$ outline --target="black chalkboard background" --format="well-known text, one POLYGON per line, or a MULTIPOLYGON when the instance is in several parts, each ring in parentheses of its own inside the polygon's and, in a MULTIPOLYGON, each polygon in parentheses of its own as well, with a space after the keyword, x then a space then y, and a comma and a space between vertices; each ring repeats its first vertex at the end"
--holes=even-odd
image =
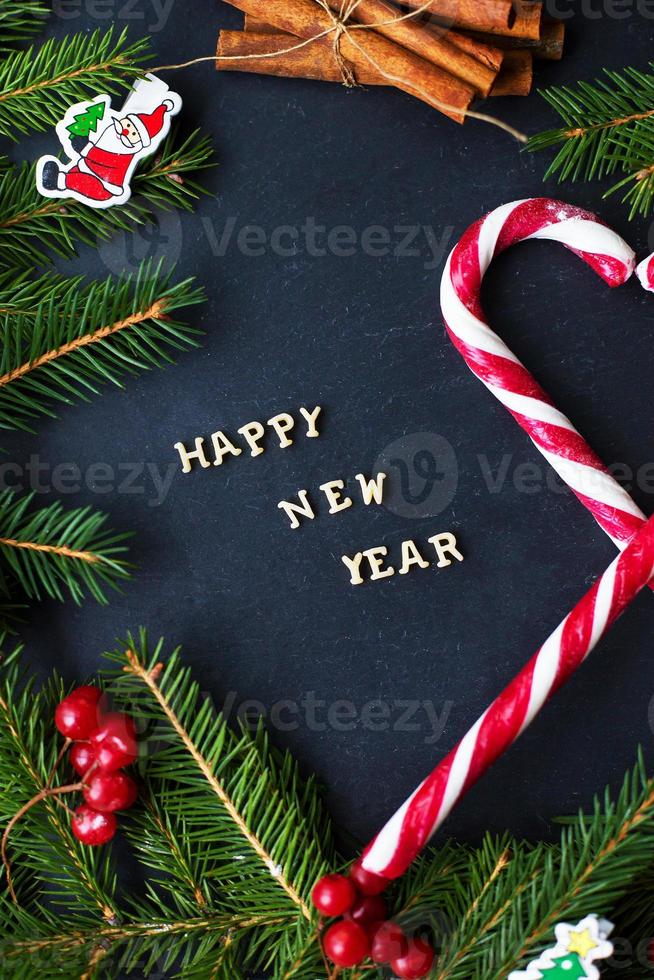
MULTIPOLYGON (((50 489, 70 507, 90 503, 110 513, 112 527, 136 531, 131 553, 139 572, 109 606, 46 603, 31 608, 25 635, 30 663, 40 669, 57 665, 71 682, 96 671, 102 651, 139 623, 181 645, 207 691, 233 710, 275 710, 272 736, 325 781, 334 816, 354 834, 367 839, 468 727, 614 556, 613 546, 573 497, 544 486, 548 470, 524 434, 470 373, 443 333, 436 297, 445 254, 472 220, 507 200, 547 193, 595 209, 644 254, 654 238, 648 221, 629 222, 617 198, 602 201, 602 185, 541 184, 548 158, 524 154, 507 135, 476 122, 460 128, 409 97, 390 91, 353 91, 315 83, 219 73, 206 64, 166 76, 184 98, 183 126, 212 133, 220 166, 205 179, 211 193, 192 215, 163 215, 157 228, 81 253, 79 262, 61 265, 97 276, 133 267, 140 256, 163 255, 206 287, 208 302, 193 315, 206 334, 203 345, 166 371, 153 373, 39 424, 39 436, 3 438, 21 473, 4 467, 5 482, 50 489), (223 467, 182 476, 172 444, 314 404, 323 405, 322 436, 280 451, 271 438, 264 456, 231 460, 223 467), (433 568, 353 589, 339 556, 384 543, 396 559, 401 540, 455 530, 467 561, 440 572, 433 568), (394 490, 390 509, 354 507, 332 518, 316 490, 321 482, 371 471, 384 453, 394 490), (400 463, 427 466, 432 453, 440 476, 425 505, 409 507, 399 485, 400 463), (307 487, 320 508, 316 520, 292 532, 276 503, 307 487), (371 226, 386 228, 392 245, 383 256, 360 244, 371 226), (269 239, 281 225, 299 229, 296 249, 274 248, 269 239), (116 479, 89 486, 97 462, 112 466, 116 479), (243 238, 247 225, 264 230, 264 248, 243 238), (151 473, 174 479, 165 494, 157 495, 151 473), (344 256, 340 225, 358 242, 344 256), (325 228, 312 247, 306 222, 325 228), (397 250, 410 228, 415 241, 397 250), (132 487, 118 485, 136 471, 132 487)), ((642 472, 634 496, 649 514, 654 507, 654 436, 652 394, 654 300, 635 281, 612 293, 572 256, 554 244, 525 245, 495 263, 484 296, 493 323, 604 458, 642 472)), ((486 829, 538 837, 552 834, 551 818, 587 804, 608 781, 616 786, 639 745, 651 746, 654 720, 653 598, 643 594, 583 670, 449 819, 447 833, 476 842, 486 829)), ((61 2, 47 34, 127 25, 133 37, 152 32, 156 64, 213 53, 219 27, 240 26, 242 16, 221 2, 174 0, 164 14, 148 1, 61 2)), ((654 29, 647 3, 559 2, 557 10, 570 17, 570 42, 562 64, 538 64, 538 84, 569 82, 628 64, 646 67, 654 29)), ((552 112, 536 94, 527 100, 494 100, 487 108, 531 133, 556 123, 552 112)), ((54 135, 21 142, 15 158, 53 150, 54 135)), ((425 485, 414 472, 412 494, 425 485)))

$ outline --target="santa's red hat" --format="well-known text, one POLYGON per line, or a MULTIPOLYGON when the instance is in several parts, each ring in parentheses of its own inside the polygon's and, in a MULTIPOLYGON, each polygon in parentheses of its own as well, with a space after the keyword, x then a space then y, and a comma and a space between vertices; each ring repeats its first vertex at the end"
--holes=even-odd
POLYGON ((133 124, 139 134, 142 143, 145 148, 150 145, 152 138, 158 135, 163 127, 166 113, 173 109, 173 105, 172 101, 167 99, 151 113, 129 113, 126 118, 133 124))

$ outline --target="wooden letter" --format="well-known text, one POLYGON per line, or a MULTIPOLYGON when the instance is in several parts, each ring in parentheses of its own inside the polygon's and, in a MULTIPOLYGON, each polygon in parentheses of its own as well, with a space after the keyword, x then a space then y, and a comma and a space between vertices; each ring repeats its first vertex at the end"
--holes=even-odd
POLYGON ((230 454, 238 456, 242 453, 242 449, 235 446, 221 430, 212 434, 212 439, 215 455, 214 466, 220 466, 225 455, 230 454))
POLYGON ((197 459, 203 468, 208 468, 211 464, 207 459, 203 448, 204 440, 201 436, 195 439, 195 451, 188 451, 182 442, 178 442, 174 444, 174 448, 178 451, 181 459, 183 473, 188 473, 192 470, 191 459, 197 459))
POLYGON ((315 424, 319 414, 321 411, 321 406, 316 406, 311 413, 303 407, 300 408, 300 412, 305 419, 308 425, 306 436, 309 438, 317 438, 320 434, 315 424))
POLYGON ((453 564, 446 556, 448 553, 461 562, 465 557, 459 552, 456 546, 457 544, 454 534, 446 532, 435 535, 428 539, 435 549, 439 558, 437 567, 442 568, 453 564))
POLYGON ((391 566, 382 571, 383 557, 387 555, 388 551, 385 545, 366 550, 362 553, 368 560, 371 570, 371 580, 373 581, 389 577, 395 574, 395 569, 391 566))
POLYGON ((363 584, 364 580, 361 576, 359 571, 363 555, 362 553, 357 553, 354 558, 350 558, 347 556, 342 556, 342 560, 350 572, 351 574, 350 583, 353 585, 358 585, 363 584))
POLYGON ((251 456, 256 457, 264 452, 264 448, 258 445, 258 441, 264 436, 265 432, 263 425, 259 421, 254 421, 243 426, 237 430, 239 434, 243 436, 251 450, 251 456))
POLYGON ((352 499, 349 497, 345 497, 341 500, 341 491, 345 485, 343 480, 334 480, 321 485, 319 489, 324 492, 330 505, 329 513, 333 515, 352 506, 352 499))
POLYGON ((376 504, 381 505, 383 500, 383 485, 386 478, 386 473, 379 473, 376 478, 367 481, 363 474, 357 474, 356 479, 360 482, 362 497, 365 505, 369 506, 373 500, 376 504))
POLYGON ((316 517, 308 498, 306 489, 298 492, 298 497, 301 503, 297 504, 287 501, 282 501, 278 503, 278 508, 283 509, 289 518, 291 523, 291 528, 296 528, 300 526, 300 522, 296 514, 313 520, 316 517))
POLYGON ((407 540, 402 542, 402 565, 399 571, 401 575, 408 573, 413 565, 417 565, 424 569, 429 567, 429 562, 423 559, 414 541, 412 540, 407 540))
POLYGON ((287 413, 282 413, 268 420, 267 424, 274 428, 280 441, 280 448, 286 448, 292 445, 293 440, 286 437, 286 433, 292 430, 294 426, 294 419, 287 413))

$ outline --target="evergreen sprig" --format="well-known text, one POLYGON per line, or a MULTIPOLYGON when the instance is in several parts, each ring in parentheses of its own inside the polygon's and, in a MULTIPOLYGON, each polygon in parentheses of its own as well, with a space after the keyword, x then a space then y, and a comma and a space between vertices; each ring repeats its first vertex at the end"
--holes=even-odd
MULTIPOLYGON (((231 729, 193 679, 176 651, 165 660, 162 642, 150 648, 143 632, 110 654, 104 683, 116 704, 133 712, 142 729, 139 803, 126 821, 128 843, 146 881, 141 891, 120 889, 108 849, 83 849, 70 838, 67 813, 51 801, 28 812, 11 837, 13 871, 20 905, 0 893, 2 980, 105 978, 166 976, 189 980, 236 980, 263 975, 279 980, 315 980, 330 976, 320 951, 316 921, 309 908, 309 892, 314 879, 343 860, 334 851, 331 826, 314 782, 301 780, 294 760, 272 748, 262 730, 231 729)), ((607 792, 589 812, 565 821, 558 844, 534 844, 487 836, 477 848, 450 843, 422 855, 390 893, 391 914, 408 932, 427 930, 439 954, 430 980, 503 980, 554 943, 554 924, 596 912, 617 921, 620 936, 637 945, 652 927, 654 892, 651 858, 654 830, 654 785, 640 759, 615 798, 607 792)), ((51 720, 63 687, 56 675, 40 689, 20 671, 18 651, 9 655, 0 673, 0 783, 9 789, 0 799, 0 820, 5 822, 47 781, 58 751, 51 720)), ((343 980, 382 980, 385 972, 369 963, 356 970, 333 973, 343 980)), ((606 976, 643 980, 643 962, 622 960, 606 976)))
POLYGON ((0 134, 15 141, 22 134, 49 129, 59 121, 70 105, 101 92, 113 93, 129 87, 135 76, 142 72, 141 65, 148 55, 149 47, 147 38, 128 43, 126 29, 119 36, 111 29, 103 33, 97 30, 91 34, 79 33, 60 40, 50 39, 40 46, 12 52, 0 62, 0 134))
POLYGON ((6 52, 8 47, 29 39, 42 28, 49 11, 44 0, 3 0, 0 10, 0 52, 6 52))
POLYGON ((527 147, 533 151, 559 147, 557 154, 547 170, 545 177, 558 176, 559 180, 593 180, 620 173, 625 175, 611 187, 606 195, 621 191, 623 201, 629 205, 631 217, 650 214, 654 201, 654 74, 627 67, 622 71, 605 71, 603 77, 591 83, 583 81, 574 86, 553 87, 542 91, 542 95, 564 121, 563 127, 547 130, 531 138, 527 147))
POLYGON ((145 263, 135 277, 127 276, 83 285, 79 278, 68 280, 57 277, 19 283, 17 287, 0 294, 0 428, 32 431, 32 420, 43 415, 55 416, 54 406, 80 398, 86 399, 107 382, 122 386, 122 377, 171 362, 171 353, 197 346, 198 330, 179 321, 176 312, 202 302, 203 292, 188 279, 172 284, 171 274, 145 263))
POLYGON ((110 656, 120 672, 109 676, 120 696, 151 731, 145 777, 151 801, 132 825, 128 836, 151 872, 147 898, 158 909, 162 898, 184 916, 204 909, 255 919, 268 916, 275 920, 275 927, 244 936, 243 959, 250 969, 272 969, 284 961, 289 942, 314 929, 309 897, 314 882, 335 860, 330 825, 313 779, 303 783, 293 758, 274 750, 261 726, 254 733, 243 728, 231 729, 182 663, 177 649, 164 664, 161 643, 149 650, 144 633, 110 656))
POLYGON ((31 268, 50 263, 53 254, 68 258, 75 255, 77 241, 95 246, 122 231, 128 231, 153 219, 153 209, 179 208, 190 211, 203 190, 192 174, 211 166, 212 148, 210 140, 196 131, 178 145, 173 134, 169 135, 156 155, 146 159, 133 178, 133 196, 126 204, 104 210, 100 221, 96 211, 80 202, 42 198, 37 191, 34 166, 26 164, 0 172, 0 267, 31 268))
POLYGON ((106 528, 106 516, 87 507, 67 510, 58 502, 39 508, 32 507, 34 494, 18 495, 8 490, 0 493, 0 591, 8 597, 14 593, 16 582, 28 598, 39 599, 45 596, 62 600, 67 594, 78 604, 87 593, 101 603, 106 603, 108 590, 117 588, 121 580, 128 578, 128 568, 124 560, 126 535, 113 532, 106 528))

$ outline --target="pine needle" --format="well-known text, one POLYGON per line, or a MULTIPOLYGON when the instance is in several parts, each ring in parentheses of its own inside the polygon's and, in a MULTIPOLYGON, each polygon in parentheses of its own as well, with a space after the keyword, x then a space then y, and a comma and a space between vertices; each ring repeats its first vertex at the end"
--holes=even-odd
POLYGON ((117 589, 120 581, 128 577, 128 568, 122 557, 126 550, 124 543, 127 535, 106 530, 106 516, 87 507, 65 510, 59 502, 35 510, 32 506, 34 494, 18 496, 10 491, 0 492, 0 589, 11 596, 15 582, 30 599, 39 599, 45 596, 61 600, 68 594, 78 605, 87 593, 104 605, 107 601, 107 589, 117 589))
POLYGON ((90 34, 79 33, 60 40, 50 39, 40 46, 9 53, 0 63, 0 134, 16 141, 21 134, 43 131, 55 125, 70 105, 101 92, 115 93, 130 86, 135 76, 141 73, 141 65, 148 55, 148 42, 146 38, 128 44, 126 28, 118 37, 112 29, 102 33, 98 30, 90 34))
POLYGON ((622 72, 604 71, 604 76, 592 83, 582 81, 573 86, 552 87, 540 93, 563 120, 565 126, 543 132, 531 138, 527 149, 535 151, 559 147, 558 152, 547 170, 545 177, 557 176, 559 180, 587 181, 621 173, 625 175, 608 190, 606 194, 621 193, 623 202, 629 204, 629 217, 651 214, 654 199, 654 74, 627 67, 622 72))
POLYGON ((0 52, 5 53, 10 46, 29 39, 41 30, 48 15, 49 11, 44 0, 2 0, 0 7, 0 52))
POLYGON ((44 198, 37 192, 34 166, 27 164, 0 172, 0 265, 14 269, 31 269, 51 262, 52 254, 68 258, 76 254, 76 241, 97 247, 98 243, 108 240, 119 231, 127 231, 152 219, 154 209, 168 210, 174 207, 189 210, 203 191, 192 175, 211 166, 212 149, 210 140, 196 131, 178 145, 171 133, 155 156, 146 159, 133 178, 133 197, 124 205, 104 210, 100 221, 96 211, 80 202, 44 198))

